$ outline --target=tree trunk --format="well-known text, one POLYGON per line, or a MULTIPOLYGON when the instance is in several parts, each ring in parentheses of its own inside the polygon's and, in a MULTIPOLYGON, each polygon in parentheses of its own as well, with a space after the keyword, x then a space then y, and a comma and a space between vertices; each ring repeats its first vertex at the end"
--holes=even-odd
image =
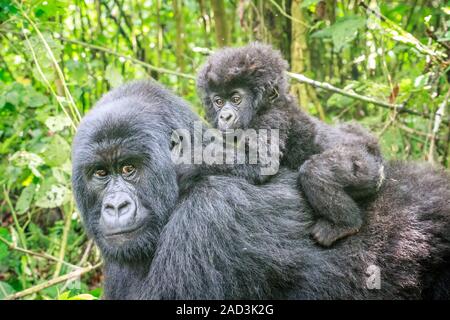
MULTIPOLYGON (((175 51, 176 59, 179 72, 185 73, 185 65, 183 56, 184 52, 184 32, 183 34, 184 21, 182 9, 182 4, 181 0, 173 0, 172 3, 173 3, 174 17, 176 24, 176 42, 175 47, 176 45, 175 51)), ((186 94, 185 81, 179 81, 181 94, 186 94)))
MULTIPOLYGON (((306 25, 296 21, 292 21, 291 61, 291 72, 303 74, 303 73, 310 68, 310 54, 307 41, 307 34, 308 30, 306 25)), ((325 119, 325 115, 314 91, 308 88, 306 84, 294 83, 291 88, 291 92, 298 100, 303 109, 308 110, 312 107, 315 107, 321 120, 325 119)), ((305 21, 303 13, 303 9, 301 6, 304 0, 292 0, 291 9, 291 14, 297 21, 305 21)))
MULTIPOLYGON (((291 52, 290 48, 291 38, 291 20, 280 13, 279 9, 269 3, 264 11, 265 20, 264 18, 266 28, 269 32, 268 38, 268 42, 272 44, 275 48, 279 49, 282 53, 284 58, 288 61, 290 61, 290 56, 291 52)), ((290 14, 290 0, 274 0, 286 13, 286 14, 290 14)))
POLYGON ((204 45, 206 48, 210 48, 210 21, 205 5, 205 1, 203 0, 198 0, 199 7, 204 30, 204 45))
POLYGON ((223 0, 211 0, 211 5, 213 10, 214 16, 217 45, 220 47, 227 46, 229 42, 229 38, 227 21, 225 8, 223 0))

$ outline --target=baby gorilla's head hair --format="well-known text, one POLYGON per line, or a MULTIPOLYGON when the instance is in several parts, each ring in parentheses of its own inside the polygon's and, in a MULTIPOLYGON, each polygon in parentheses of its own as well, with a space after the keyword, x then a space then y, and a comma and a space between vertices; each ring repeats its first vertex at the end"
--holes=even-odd
MULTIPOLYGON (((197 87, 203 99, 208 99, 209 92, 215 88, 246 87, 257 93, 263 95, 272 95, 276 89, 279 94, 287 93, 288 87, 286 76, 288 64, 283 58, 278 50, 273 49, 270 45, 263 44, 255 42, 243 47, 233 48, 223 48, 212 54, 204 65, 199 71, 197 79, 197 87)), ((207 106, 211 101, 204 101, 207 106)))
POLYGON ((255 115, 261 109, 271 105, 276 99, 288 96, 288 83, 286 77, 286 71, 289 65, 282 57, 279 51, 274 50, 271 46, 259 43, 252 43, 246 46, 237 48, 224 48, 211 55, 199 72, 197 79, 197 87, 205 108, 207 121, 226 133, 231 129, 244 129, 250 127, 255 115))

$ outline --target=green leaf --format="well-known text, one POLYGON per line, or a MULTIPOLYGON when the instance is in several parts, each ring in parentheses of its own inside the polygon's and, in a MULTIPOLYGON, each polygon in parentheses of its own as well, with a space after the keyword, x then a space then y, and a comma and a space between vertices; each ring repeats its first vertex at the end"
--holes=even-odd
POLYGON ((11 241, 11 236, 7 228, 4 227, 0 227, 0 236, 8 241, 11 241))
POLYGON ((334 93, 336 94, 332 94, 326 103, 327 105, 327 107, 333 107, 342 108, 342 109, 350 105, 355 102, 355 100, 349 97, 338 94, 334 93))
POLYGON ((105 72, 105 77, 112 87, 116 87, 122 84, 124 81, 123 77, 121 73, 113 64, 109 64, 106 69, 105 72))
POLYGON ((80 294, 75 296, 74 296, 67 299, 68 300, 97 300, 97 298, 90 294, 80 294))
POLYGON ((22 214, 26 212, 27 212, 30 207, 32 200, 36 190, 36 186, 34 184, 30 184, 30 185, 23 189, 20 196, 19 197, 15 207, 18 214, 22 214))
POLYGON ((43 105, 48 104, 49 100, 48 97, 34 90, 30 90, 24 98, 23 101, 28 107, 33 107, 31 108, 39 107, 43 105))
POLYGON ((13 105, 17 106, 19 104, 20 100, 18 92, 14 91, 13 91, 6 93, 6 102, 8 102, 13 105))
POLYGON ((6 21, 12 15, 16 14, 18 10, 17 7, 13 4, 11 0, 0 0, 0 21, 6 21))
POLYGON ((69 118, 67 116, 63 115, 59 115, 55 116, 49 117, 45 120, 45 124, 49 129, 50 131, 55 132, 62 131, 65 127, 70 126, 71 122, 69 118))
POLYGON ((45 148, 42 154, 42 156, 46 164, 50 166, 59 166, 66 162, 69 159, 71 150, 70 146, 65 139, 58 135, 54 135, 51 141, 45 148))
POLYGON ((1 281, 0 282, 0 299, 2 299, 11 294, 15 293, 15 291, 12 286, 11 287, 8 283, 1 281))
POLYGON ((58 14, 63 14, 67 6, 67 1, 63 0, 47 0, 45 1, 38 1, 40 2, 34 9, 35 15, 41 20, 45 18, 53 18, 58 14))
MULTIPOLYGON (((8 256, 9 252, 9 249, 6 243, 0 241, 0 261, 1 261, 8 256)), ((0 237, 8 241, 11 241, 11 237, 7 229, 3 227, 0 227, 0 237)))
MULTIPOLYGON (((48 51, 46 46, 42 40, 39 36, 31 36, 30 39, 30 43, 32 48, 39 60, 39 65, 45 77, 44 80, 38 69, 36 66, 33 66, 33 74, 36 79, 41 82, 45 84, 46 83, 45 79, 50 82, 54 81, 56 77, 54 61, 52 59, 48 51)), ((43 33, 43 37, 55 58, 58 64, 61 58, 62 48, 60 41, 55 41, 51 34, 47 33, 43 33)), ((27 49, 32 50, 28 47, 27 45, 27 49)))
POLYGON ((42 158, 36 154, 26 151, 18 151, 11 156, 9 160, 13 163, 12 164, 18 167, 27 167, 32 171, 35 176, 40 177, 42 176, 37 168, 41 165, 45 163, 44 162, 42 158))
POLYGON ((311 35, 311 37, 318 38, 322 38, 331 37, 333 42, 335 51, 337 52, 341 50, 345 45, 355 39, 357 32, 365 26, 366 20, 364 17, 354 16, 348 16, 340 19, 333 24, 329 27, 322 30, 316 32, 311 35))
POLYGON ((70 295, 70 291, 66 291, 64 292, 58 296, 58 300, 69 300, 70 295))
POLYGON ((69 189, 65 186, 57 183, 54 178, 50 178, 44 181, 36 195, 36 203, 35 201, 36 206, 44 208, 52 208, 59 207, 66 203, 70 201, 71 197, 71 193, 69 189))
POLYGON ((103 288, 99 287, 100 288, 96 288, 90 291, 89 290, 89 294, 90 294, 97 298, 100 298, 103 292, 103 288))
POLYGON ((301 8, 310 7, 308 6, 315 5, 321 1, 323 0, 304 0, 301 5, 301 8))
POLYGON ((80 294, 72 296, 71 295, 71 291, 66 291, 59 295, 57 299, 60 300, 95 300, 99 299, 95 296, 91 294, 87 293, 80 294))
POLYGON ((9 252, 8 246, 5 243, 1 242, 0 243, 0 262, 8 256, 9 252))

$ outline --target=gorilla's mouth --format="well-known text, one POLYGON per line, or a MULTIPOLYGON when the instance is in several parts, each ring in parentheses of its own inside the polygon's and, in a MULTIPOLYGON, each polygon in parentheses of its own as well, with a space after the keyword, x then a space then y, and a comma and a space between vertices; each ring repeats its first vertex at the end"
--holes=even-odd
POLYGON ((141 223, 141 224, 129 227, 128 228, 118 229, 110 231, 105 231, 104 234, 105 238, 110 239, 114 239, 123 238, 130 239, 134 237, 144 226, 144 223, 141 223))

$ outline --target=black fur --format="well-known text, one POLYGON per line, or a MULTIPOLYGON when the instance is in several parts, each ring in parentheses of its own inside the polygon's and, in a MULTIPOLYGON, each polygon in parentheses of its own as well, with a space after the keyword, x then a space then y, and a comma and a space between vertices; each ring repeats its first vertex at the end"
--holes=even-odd
MULTIPOLYGON (((308 115, 299 109, 296 102, 288 92, 289 88, 286 77, 287 63, 278 51, 267 45, 253 43, 243 47, 222 49, 213 54, 199 72, 197 85, 205 107, 208 120, 218 128, 218 117, 225 111, 214 105, 212 96, 221 96, 225 100, 239 87, 244 92, 250 91, 251 98, 242 101, 251 101, 253 106, 249 107, 243 102, 234 107, 229 104, 237 114, 235 119, 252 119, 247 121, 242 121, 237 125, 242 128, 265 129, 280 129, 280 150, 283 156, 281 164, 295 170, 299 169, 299 182, 318 219, 312 230, 312 235, 322 245, 329 246, 337 240, 357 232, 362 224, 362 213, 356 201, 374 195, 383 180, 383 163, 377 139, 357 124, 346 124, 335 127, 330 126, 308 115)), ((258 167, 250 166, 231 167, 231 171, 254 182, 264 181, 258 174, 258 167)), ((221 172, 231 166, 215 166, 208 169, 202 168, 203 172, 221 172)))
POLYGON ((365 208, 367 222, 358 234, 342 241, 329 249, 320 248, 309 238, 309 230, 314 220, 308 203, 298 196, 296 185, 297 173, 284 169, 266 185, 256 186, 238 177, 214 176, 205 177, 197 182, 176 180, 186 169, 169 163, 171 131, 176 128, 191 128, 192 121, 197 119, 184 102, 158 85, 150 82, 136 82, 114 90, 105 96, 80 124, 73 146, 73 185, 77 203, 87 230, 102 250, 105 263, 105 299, 240 299, 414 299, 426 297, 448 298, 448 259, 450 252, 450 178, 443 170, 433 168, 426 164, 390 163, 386 167, 388 177, 378 194, 365 208), (148 236, 130 240, 130 245, 112 248, 106 243, 96 227, 102 194, 90 189, 84 170, 98 150, 113 142, 117 149, 137 147, 146 160, 145 179, 139 184, 139 198, 149 209, 149 219, 145 232, 148 236), (381 269, 381 290, 366 289, 366 270, 373 264, 381 269))

